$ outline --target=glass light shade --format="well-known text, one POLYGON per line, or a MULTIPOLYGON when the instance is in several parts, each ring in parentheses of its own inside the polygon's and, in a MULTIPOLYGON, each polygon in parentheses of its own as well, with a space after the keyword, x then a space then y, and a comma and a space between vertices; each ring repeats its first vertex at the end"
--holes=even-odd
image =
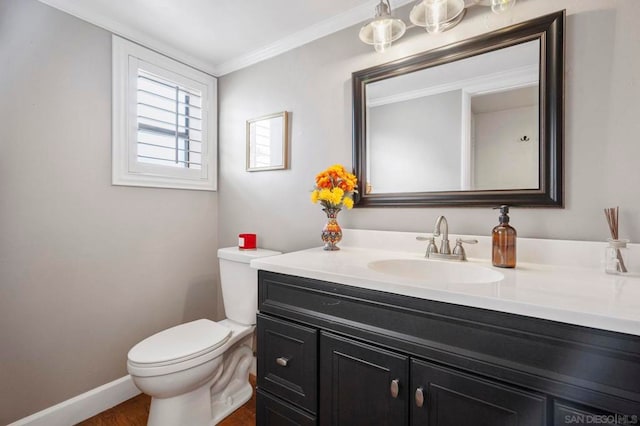
POLYGON ((375 50, 381 53, 385 49, 391 46, 392 42, 400 38, 406 32, 406 26, 402 20, 389 17, 386 18, 376 19, 363 27, 360 31, 359 36, 360 40, 367 44, 374 45, 375 50))
POLYGON ((499 14, 507 11, 516 4, 516 0, 491 0, 491 7, 493 12, 499 14))
POLYGON ((380 20, 376 20, 371 23, 373 34, 373 43, 374 47, 377 52, 383 52, 387 48, 391 46, 392 40, 392 19, 382 19, 380 20))
POLYGON ((448 21, 449 18, 448 13, 448 0, 424 0, 425 10, 425 23, 427 32, 432 33, 441 32, 444 23, 448 21))
POLYGON ((376 9, 376 15, 373 20, 361 28, 359 35, 360 40, 367 44, 373 45, 377 52, 382 52, 387 48, 391 46, 392 42, 402 37, 406 30, 406 25, 402 20, 395 18, 390 15, 390 8, 382 0, 376 9))
POLYGON ((419 27, 423 27, 430 33, 443 32, 456 26, 463 18, 466 12, 466 4, 464 0, 421 0, 412 9, 409 16, 411 23, 419 27))

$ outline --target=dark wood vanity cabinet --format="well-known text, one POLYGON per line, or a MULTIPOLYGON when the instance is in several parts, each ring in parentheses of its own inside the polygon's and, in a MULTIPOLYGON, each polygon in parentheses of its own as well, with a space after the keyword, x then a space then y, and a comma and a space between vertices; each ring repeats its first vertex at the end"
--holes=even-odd
POLYGON ((414 393, 415 400, 411 407, 411 426, 455 426, 469 424, 480 426, 541 426, 546 425, 546 407, 547 401, 544 395, 512 387, 419 360, 411 360, 411 383, 410 388, 414 393))
POLYGON ((298 425, 527 426, 621 424, 640 425, 640 337, 498 312, 426 300, 293 276, 259 271, 257 425, 298 425))
POLYGON ((328 333, 322 332, 320 338, 320 384, 320 425, 406 425, 408 416, 407 412, 409 367, 408 357, 380 348, 328 333))
POLYGON ((456 426, 468 424, 471 418, 476 426, 508 426, 518 424, 524 426, 545 426, 546 408, 545 397, 494 383, 432 364, 339 336, 322 333, 320 347, 320 394, 321 402, 320 425, 375 425, 456 426))

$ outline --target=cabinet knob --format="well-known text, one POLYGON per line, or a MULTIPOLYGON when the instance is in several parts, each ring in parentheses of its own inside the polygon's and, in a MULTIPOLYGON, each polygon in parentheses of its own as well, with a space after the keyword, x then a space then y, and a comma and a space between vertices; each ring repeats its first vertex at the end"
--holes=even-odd
POLYGON ((284 367, 286 367, 287 366, 290 359, 285 357, 279 357, 276 359, 276 363, 281 366, 284 367))
POLYGON ((415 392, 415 403, 418 408, 422 408, 424 404, 424 391, 422 387, 418 387, 415 392))
POLYGON ((397 398, 399 394, 399 388, 400 382, 399 384, 399 379, 393 379, 391 382, 390 387, 390 391, 391 395, 393 398, 397 398))

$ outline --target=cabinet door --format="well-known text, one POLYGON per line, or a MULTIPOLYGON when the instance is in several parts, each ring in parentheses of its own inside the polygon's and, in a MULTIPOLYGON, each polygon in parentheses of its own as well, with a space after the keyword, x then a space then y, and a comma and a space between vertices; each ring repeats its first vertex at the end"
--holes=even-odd
POLYGON ((514 388, 460 372, 421 361, 411 359, 411 396, 413 400, 410 405, 411 421, 412 426, 458 426, 463 425, 486 426, 546 426, 546 399, 543 395, 514 388))
POLYGON ((319 423, 323 425, 342 426, 365 426, 406 425, 408 421, 408 357, 328 333, 321 333, 320 342, 320 394, 319 423))

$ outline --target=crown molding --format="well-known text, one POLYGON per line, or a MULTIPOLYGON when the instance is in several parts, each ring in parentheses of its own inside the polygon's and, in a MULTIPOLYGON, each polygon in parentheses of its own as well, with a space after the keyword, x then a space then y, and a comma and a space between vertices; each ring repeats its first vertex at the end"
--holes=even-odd
MULTIPOLYGON (((214 64, 208 61, 189 54, 168 44, 162 42, 128 25, 123 24, 94 11, 81 10, 64 0, 38 0, 42 3, 64 12, 95 25, 128 40, 141 45, 213 76, 220 76, 244 68, 286 52, 374 17, 375 7, 379 0, 372 0, 365 4, 353 8, 265 46, 248 53, 218 64, 214 64)), ((416 0, 397 0, 392 2, 393 11, 416 0)))
MULTIPOLYGON (((367 20, 373 18, 375 13, 375 6, 379 0, 375 0, 348 10, 333 17, 313 25, 301 31, 295 33, 247 54, 242 55, 220 64, 216 68, 216 75, 221 76, 257 63, 276 56, 336 32, 367 20)), ((392 14, 398 8, 415 1, 416 0, 398 0, 393 2, 392 14)))

